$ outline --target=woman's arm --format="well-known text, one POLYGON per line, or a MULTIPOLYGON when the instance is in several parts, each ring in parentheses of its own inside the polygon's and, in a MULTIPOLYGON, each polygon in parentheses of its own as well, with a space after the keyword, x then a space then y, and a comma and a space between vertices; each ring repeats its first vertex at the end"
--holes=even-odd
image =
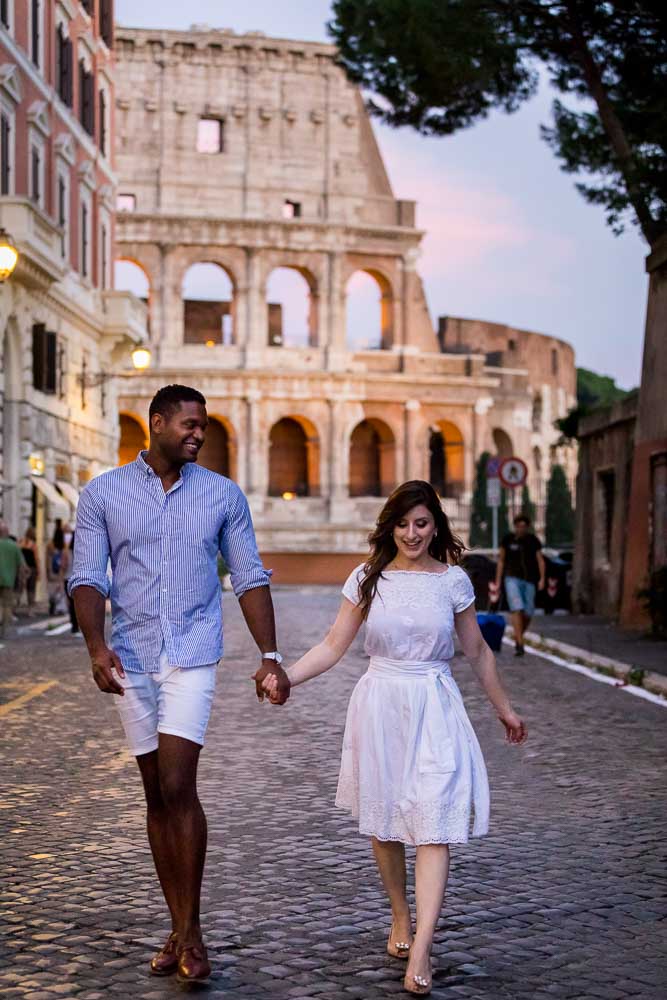
POLYGON ((464 653, 470 663, 477 678, 506 729, 507 740, 514 743, 523 743, 527 736, 527 730, 523 722, 513 710, 508 697, 499 678, 493 653, 485 641, 480 631, 473 604, 455 616, 455 628, 464 653))
MULTIPOLYGON (((361 610, 347 599, 343 598, 334 624, 324 639, 310 650, 286 671, 292 688, 332 668, 342 657, 349 647, 358 632, 363 620, 361 610)), ((274 684, 271 674, 263 680, 263 688, 271 697, 274 684)))

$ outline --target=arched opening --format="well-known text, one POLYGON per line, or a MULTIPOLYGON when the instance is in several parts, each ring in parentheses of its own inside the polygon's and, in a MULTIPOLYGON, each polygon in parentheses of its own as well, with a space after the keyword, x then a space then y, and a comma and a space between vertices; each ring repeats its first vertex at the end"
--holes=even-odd
POLYGON ((12 317, 7 324, 3 340, 2 366, 3 378, 2 435, 2 472, 3 488, 0 492, 0 500, 2 504, 2 515, 9 527, 11 533, 18 536, 23 527, 19 524, 19 486, 21 459, 21 443, 20 410, 22 390, 20 337, 16 322, 12 317))
POLYGON ((121 258, 114 262, 114 287, 118 290, 130 292, 145 302, 148 302, 150 293, 150 284, 148 276, 141 266, 132 260, 121 258))
POLYGON ((145 450, 148 445, 147 436, 143 425, 139 419, 127 413, 121 413, 119 417, 120 429, 120 436, 118 456, 118 465, 122 466, 131 463, 136 459, 139 452, 145 450))
POLYGON ((269 346, 288 347, 305 347, 317 345, 317 303, 314 279, 306 270, 293 267, 278 267, 270 273, 266 287, 267 315, 267 334, 269 346))
POLYGON ((389 282, 382 276, 372 271, 358 270, 352 274, 346 285, 346 314, 347 346, 349 350, 356 351, 385 349, 391 347, 393 331, 393 299, 389 282))
POLYGON ((270 430, 269 459, 269 496, 280 496, 290 499, 296 496, 319 496, 319 442, 315 429, 306 420, 287 417, 277 422, 270 430))
POLYGON ((514 451, 512 441, 509 435, 502 428, 494 428, 492 433, 495 449, 497 456, 504 458, 513 457, 514 451))
POLYGON ((229 346, 235 342, 234 301, 234 288, 231 278, 222 266, 209 262, 200 262, 192 265, 185 274, 182 286, 184 343, 211 346, 222 345, 229 346))
POLYGON ((541 481, 542 475, 542 456, 541 451, 539 447, 535 446, 533 449, 533 463, 537 481, 541 481))
POLYGON ((541 431, 542 423, 543 406, 542 397, 539 392, 533 399, 532 410, 532 430, 539 433, 541 431))
POLYGON ((200 450, 198 458, 198 463, 206 468, 229 478, 235 478, 236 452, 235 443, 232 431, 223 420, 213 416, 209 416, 204 445, 200 450))
POLYGON ((430 453, 429 470, 429 480, 441 497, 460 499, 465 489, 464 444, 461 432, 457 426, 449 421, 442 420, 431 426, 429 444, 430 453))
POLYGON ((350 497, 365 496, 387 496, 395 486, 395 440, 389 427, 382 421, 372 418, 361 421, 353 430, 350 440, 349 465, 349 493, 350 497))

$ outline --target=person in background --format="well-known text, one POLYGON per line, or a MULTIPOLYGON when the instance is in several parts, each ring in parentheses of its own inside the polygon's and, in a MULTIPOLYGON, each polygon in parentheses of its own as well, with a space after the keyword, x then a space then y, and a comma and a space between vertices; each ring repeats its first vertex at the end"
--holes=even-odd
POLYGON ((63 590, 67 560, 63 527, 58 522, 51 540, 47 545, 46 552, 46 571, 49 615, 55 615, 63 607, 63 590))
POLYGON ((71 634, 81 634, 78 622, 74 601, 69 592, 68 583, 73 570, 74 548, 74 532, 66 525, 63 530, 63 535, 65 546, 63 554, 63 576, 64 590, 68 606, 71 628, 71 634))
POLYGON ((24 588, 25 588, 29 616, 34 608, 36 588, 40 573, 38 551, 35 528, 31 525, 27 528, 23 537, 18 543, 26 565, 23 582, 19 596, 19 601, 24 588))
POLYGON ((505 591, 513 625, 516 656, 524 656, 524 635, 528 628, 535 609, 536 588, 543 591, 545 584, 545 561, 541 551, 543 545, 532 531, 530 518, 524 514, 518 514, 514 519, 514 531, 505 535, 500 544, 498 564, 496 574, 496 587, 499 588, 504 577, 505 591))
POLYGON ((16 583, 20 573, 25 564, 19 545, 10 537, 8 526, 0 520, 0 605, 2 612, 2 617, 0 621, 0 638, 5 638, 12 622, 16 583))

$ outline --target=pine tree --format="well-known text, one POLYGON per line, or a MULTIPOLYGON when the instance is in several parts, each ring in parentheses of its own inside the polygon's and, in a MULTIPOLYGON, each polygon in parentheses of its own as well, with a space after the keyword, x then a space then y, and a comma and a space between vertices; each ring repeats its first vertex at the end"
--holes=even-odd
POLYGON ((534 529, 536 514, 536 508, 534 503, 532 502, 528 485, 524 484, 522 488, 521 501, 521 512, 529 517, 534 529))
POLYGON ((547 486, 545 541, 548 546, 555 546, 571 544, 574 539, 574 514, 571 496, 567 483, 564 468, 556 463, 552 468, 550 477, 547 486))

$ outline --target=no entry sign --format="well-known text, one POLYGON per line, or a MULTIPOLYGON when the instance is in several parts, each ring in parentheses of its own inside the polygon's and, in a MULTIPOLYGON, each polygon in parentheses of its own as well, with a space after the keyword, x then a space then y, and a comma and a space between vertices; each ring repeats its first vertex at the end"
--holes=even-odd
POLYGON ((523 486, 526 481, 528 472, 526 464, 520 459, 516 457, 510 457, 502 461, 499 467, 499 477, 501 481, 506 487, 515 488, 523 486))

